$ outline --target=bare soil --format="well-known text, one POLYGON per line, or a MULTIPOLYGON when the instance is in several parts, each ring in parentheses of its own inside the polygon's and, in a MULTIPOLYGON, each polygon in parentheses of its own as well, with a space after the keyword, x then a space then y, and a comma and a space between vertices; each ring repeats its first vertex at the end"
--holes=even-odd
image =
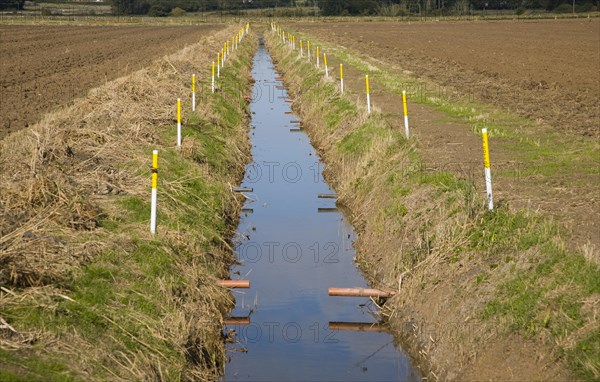
POLYGON ((158 57, 176 52, 185 46, 198 41, 209 33, 223 28, 223 25, 181 26, 174 27, 166 26, 143 27, 137 26, 36 26, 0 25, 0 138, 10 133, 24 128, 38 121, 42 115, 85 94, 92 88, 145 67, 158 57))
MULTIPOLYGON (((565 136, 564 144, 572 146, 573 153, 578 150, 578 141, 596 141, 600 135, 600 19, 554 20, 519 22, 506 21, 500 22, 374 23, 310 23, 295 25, 294 29, 314 35, 320 39, 353 49, 380 62, 394 66, 402 76, 408 73, 465 95, 476 101, 494 105, 529 118, 535 123, 532 129, 553 133, 559 132, 565 136)), ((566 227, 567 241, 571 248, 579 250, 584 246, 593 251, 600 249, 600 179, 593 167, 600 167, 599 152, 582 162, 581 168, 569 168, 569 173, 541 174, 536 169, 537 163, 525 153, 516 153, 513 148, 515 140, 505 139, 499 145, 493 142, 492 155, 496 199, 502 203, 509 203, 514 209, 529 208, 551 214, 566 227)), ((448 117, 428 106, 413 104, 409 102, 411 126, 429 169, 450 171, 470 180, 483 192, 480 138, 465 124, 448 121, 448 117)), ((391 124, 401 129, 401 97, 384 90, 382 85, 372 81, 372 102, 379 110, 390 115, 391 124)), ((364 74, 344 65, 346 86, 359 94, 364 90, 364 74)), ((334 57, 328 56, 331 66, 335 68, 339 61, 334 57)), ((546 146, 552 142, 540 142, 546 146)))
POLYGON ((571 131, 579 134, 600 136, 600 19, 595 19, 494 22, 366 23, 300 24, 299 29, 338 44, 360 51, 385 62, 397 65, 415 74, 432 80, 438 84, 452 87, 479 100, 500 105, 527 117, 539 118, 561 131, 571 131))
MULTIPOLYGON (((541 147, 564 144, 557 152, 580 152, 582 147, 598 140, 600 132, 600 19, 563 21, 466 23, 305 23, 292 25, 293 30, 315 36, 318 40, 357 50, 368 64, 384 64, 400 77, 415 76, 465 95, 478 102, 493 105, 528 118, 534 123, 522 128, 543 131, 545 139, 538 142, 541 147)), ((358 251, 367 265, 369 276, 374 285, 388 281, 402 283, 403 292, 389 307, 392 317, 390 323, 426 369, 435 370, 431 379, 454 380, 572 380, 572 376, 552 343, 542 338, 526 338, 517 334, 497 333, 476 317, 484 297, 505 279, 499 276, 480 287, 473 287, 474 276, 488 267, 476 258, 453 266, 425 265, 419 270, 394 278, 389 254, 413 243, 405 243, 401 233, 396 233, 390 241, 382 240, 386 233, 368 231, 359 233, 358 251)), ((583 171, 547 173, 536 172, 536 158, 515 155, 516 137, 493 141, 494 184, 497 201, 518 209, 525 207, 555 216, 570 234, 565 240, 572 249, 587 248, 597 256, 600 245, 600 180, 597 173, 583 171)), ((468 125, 429 106, 408 102, 412 132, 428 171, 449 171, 472 181, 483 194, 481 139, 468 125)), ((371 81, 371 90, 374 109, 383 113, 391 129, 402 129, 401 97, 387 90, 383 84, 371 81)), ((345 85, 348 93, 364 104, 364 73, 343 61, 345 85)), ((428 204, 428 197, 413 201, 407 200, 407 208, 422 211, 434 221, 440 206, 428 204)), ((598 151, 591 154, 581 152, 582 168, 599 167, 598 151)), ((367 206, 355 212, 361 219, 376 212, 367 206)), ((337 68, 341 60, 328 52, 329 68, 337 68)), ((326 159, 330 141, 320 146, 326 159)))

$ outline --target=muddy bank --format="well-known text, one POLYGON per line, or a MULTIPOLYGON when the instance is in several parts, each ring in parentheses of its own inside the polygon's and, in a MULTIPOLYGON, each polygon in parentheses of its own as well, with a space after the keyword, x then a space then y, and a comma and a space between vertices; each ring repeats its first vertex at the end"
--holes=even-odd
POLYGON ((433 379, 452 380, 571 380, 576 372, 585 378, 594 374, 593 353, 582 352, 564 342, 557 344, 556 330, 566 329, 568 340, 579 344, 593 339, 598 327, 594 323, 594 304, 597 288, 593 281, 598 268, 585 263, 581 255, 567 254, 554 225, 528 211, 514 213, 499 207, 494 214, 488 214, 482 198, 468 182, 442 171, 423 171, 414 142, 405 140, 399 128, 394 128, 378 113, 368 116, 364 106, 355 104, 355 95, 340 98, 336 84, 307 62, 306 54, 300 59, 298 52, 279 44, 277 34, 268 37, 271 50, 295 100, 294 106, 305 122, 305 127, 327 166, 326 175, 344 204, 352 210, 359 239, 356 243, 358 261, 376 287, 397 289, 399 293, 385 305, 384 315, 433 379), (573 328, 563 314, 565 306, 553 299, 545 299, 548 293, 574 299, 556 281, 579 267, 570 262, 580 262, 591 272, 581 293, 587 301, 576 307, 586 323, 573 328), (519 294, 519 280, 526 285, 544 285, 544 291, 527 301, 527 293, 519 294), (529 314, 522 304, 530 304, 529 314))
POLYGON ((251 81, 249 69, 256 42, 247 37, 223 67, 215 94, 199 91, 197 111, 191 112, 190 80, 193 73, 197 73, 201 90, 207 89, 211 63, 224 42, 237 35, 240 26, 229 26, 174 54, 157 61, 146 68, 95 89, 72 106, 45 116, 40 123, 0 140, 0 308, 0 379, 56 380, 215 380, 221 375, 225 357, 221 334, 223 319, 233 301, 229 291, 216 285, 217 278, 226 278, 233 259, 229 239, 234 231, 241 203, 229 186, 240 181, 250 150, 246 135, 248 116, 246 99, 251 81), (149 235, 151 150, 158 150, 158 229, 155 237, 149 235), (180 149, 176 148, 175 100, 182 98, 183 141, 180 149))
POLYGON ((224 381, 384 381, 401 380, 405 382, 421 381, 421 377, 406 355, 378 320, 378 306, 368 297, 328 296, 329 287, 350 287, 369 288, 354 262, 355 252, 352 244, 355 234, 346 217, 335 206, 335 197, 322 174, 324 166, 302 129, 303 121, 292 111, 289 96, 264 46, 260 43, 252 71, 254 81, 250 128, 252 159, 241 185, 247 197, 234 242, 239 263, 231 268, 232 278, 249 278, 250 288, 236 291, 236 305, 226 330, 231 339, 224 381))

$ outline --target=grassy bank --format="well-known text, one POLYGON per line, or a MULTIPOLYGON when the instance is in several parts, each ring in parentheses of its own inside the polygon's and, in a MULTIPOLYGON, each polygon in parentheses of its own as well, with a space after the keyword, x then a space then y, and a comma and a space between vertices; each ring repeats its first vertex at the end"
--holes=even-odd
MULTIPOLYGON (((352 95, 341 96, 335 84, 290 48, 282 46, 276 36, 269 34, 269 45, 292 93, 296 96, 295 105, 313 141, 327 165, 326 174, 339 195, 339 202, 348 206, 353 213, 353 223, 359 233, 357 261, 374 286, 399 289, 399 294, 386 304, 382 314, 434 378, 453 380, 498 379, 597 379, 600 375, 600 341, 597 310, 600 293, 600 270, 597 264, 587 261, 584 254, 567 250, 561 237, 561 227, 550 219, 525 209, 514 211, 503 205, 491 213, 487 212, 482 198, 471 183, 448 172, 426 170, 425 162, 412 140, 408 140, 379 113, 367 115, 364 107, 355 105, 352 95)), ((388 72, 377 73, 388 86, 405 81, 388 72)))
POLYGON ((157 62, 150 67, 95 89, 72 106, 48 115, 38 124, 0 141, 0 287, 0 379, 8 381, 137 380, 214 380, 220 375, 225 359, 221 333, 223 316, 233 303, 231 293, 215 285, 218 278, 228 277, 228 267, 234 260, 229 244, 241 204, 230 190, 241 178, 249 151, 247 139, 247 106, 243 96, 250 92, 250 65, 255 46, 254 38, 246 38, 225 66, 215 95, 210 94, 210 64, 223 42, 236 34, 240 26, 232 26, 157 62), (159 149, 158 212, 158 233, 153 238, 149 232, 151 150, 159 149), (175 148, 175 99, 183 98, 183 143, 181 149, 175 148), (200 81, 197 112, 191 112, 189 82, 192 73, 197 73, 200 81))

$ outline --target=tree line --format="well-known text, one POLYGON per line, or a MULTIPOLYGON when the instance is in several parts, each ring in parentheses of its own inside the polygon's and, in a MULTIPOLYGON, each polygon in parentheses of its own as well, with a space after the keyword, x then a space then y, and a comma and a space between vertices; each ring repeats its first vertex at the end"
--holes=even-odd
MULTIPOLYGON (((371 15, 400 16, 410 14, 448 14, 465 13, 471 10, 513 9, 541 9, 549 11, 556 11, 562 9, 569 11, 574 6, 576 12, 587 12, 598 9, 599 0, 450 0, 107 0, 111 3, 114 14, 149 14, 155 16, 167 16, 175 9, 188 12, 208 12, 212 11, 231 12, 239 12, 250 9, 303 8, 309 7, 318 10, 319 14, 326 16, 345 15, 371 15)), ((26 0, 0 0, 0 9, 22 9, 26 0)))

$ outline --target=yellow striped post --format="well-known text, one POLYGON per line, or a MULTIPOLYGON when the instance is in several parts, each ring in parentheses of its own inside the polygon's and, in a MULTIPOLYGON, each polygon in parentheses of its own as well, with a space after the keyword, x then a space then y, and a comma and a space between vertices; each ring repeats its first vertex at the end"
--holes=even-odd
POLYGON ((304 41, 300 40, 300 57, 303 57, 303 42, 304 41))
POLYGON ((403 111, 404 115, 405 135, 408 140, 410 137, 409 124, 408 119, 407 100, 406 91, 404 90, 403 89, 402 93, 403 111))
POLYGON ((492 185, 491 170, 489 150, 488 135, 487 128, 482 128, 482 145, 484 157, 484 170, 486 186, 486 192, 487 196, 488 208, 491 212, 493 209, 493 196, 492 185))
POLYGON ((320 66, 320 59, 319 50, 319 46, 317 46, 316 49, 316 65, 318 69, 320 66))
POLYGON ((192 74, 192 111, 195 111, 196 107, 196 75, 194 74, 192 74))
POLYGON ((212 93, 216 92, 215 91, 215 63, 213 60, 212 65, 212 93))
POLYGON ((217 78, 221 78, 220 77, 221 60, 221 52, 218 53, 217 66, 217 78))
POLYGON ((341 62, 339 67, 340 79, 340 88, 342 95, 344 92, 344 87, 343 70, 343 65, 341 62))
POLYGON ((366 75, 365 80, 366 86, 367 104, 367 109, 369 114, 371 113, 371 109, 370 94, 369 79, 368 75, 366 75))
POLYGON ((150 227, 150 231, 153 236, 156 234, 157 200, 157 190, 158 168, 158 150, 153 150, 152 159, 152 177, 151 183, 152 187, 151 194, 151 212, 150 227))
POLYGON ((307 44, 307 51, 308 61, 311 61, 311 54, 310 41, 308 41, 307 44))
POLYGON ((179 97, 177 100, 177 147, 180 148, 181 146, 181 100, 179 97))
POLYGON ((329 78, 327 62, 327 58, 326 53, 323 53, 323 59, 325 68, 325 72, 326 78, 329 78))

